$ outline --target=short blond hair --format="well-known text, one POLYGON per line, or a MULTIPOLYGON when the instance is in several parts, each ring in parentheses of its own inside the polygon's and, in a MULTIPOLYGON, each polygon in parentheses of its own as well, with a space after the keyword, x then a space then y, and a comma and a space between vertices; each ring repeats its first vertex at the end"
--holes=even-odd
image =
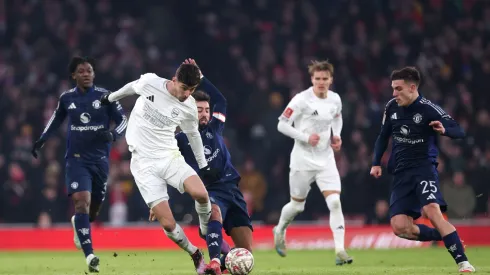
POLYGON ((328 60, 320 61, 315 60, 311 62, 311 63, 308 67, 308 69, 309 73, 312 77, 314 73, 320 71, 329 71, 332 77, 334 73, 334 66, 328 60))

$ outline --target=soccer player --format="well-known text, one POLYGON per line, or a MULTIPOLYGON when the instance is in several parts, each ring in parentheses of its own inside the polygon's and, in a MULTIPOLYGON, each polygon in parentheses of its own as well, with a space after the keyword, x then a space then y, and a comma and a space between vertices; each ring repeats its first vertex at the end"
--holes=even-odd
MULTIPOLYGON (((226 146, 222 135, 225 126, 227 102, 224 96, 210 81, 201 74, 202 80, 199 88, 206 92, 198 91, 192 94, 196 102, 199 118, 199 127, 206 157, 211 168, 219 172, 219 178, 211 180, 203 180, 209 193, 212 206, 212 212, 207 232, 205 236, 211 261, 205 268, 205 274, 220 274, 224 267, 224 260, 229 249, 229 245, 222 238, 222 228, 231 237, 236 247, 245 248, 252 252, 252 225, 247 209, 247 205, 241 192, 238 187, 241 177, 232 164, 230 154, 226 146), (211 101, 213 109, 210 108, 211 101), (223 254, 220 260, 221 251, 223 254)), ((176 135, 179 147, 187 163, 197 171, 198 165, 190 147, 188 139, 182 132, 176 135)), ((188 59, 183 63, 196 64, 193 59, 188 59)))
POLYGON ((204 269, 204 261, 202 252, 189 241, 180 225, 176 223, 170 208, 168 201, 167 185, 172 186, 182 193, 186 192, 196 201, 195 207, 199 217, 201 230, 206 233, 209 219, 211 214, 211 205, 208 194, 200 178, 192 168, 187 164, 179 151, 175 137, 175 131, 178 125, 188 138, 191 149, 197 161, 201 178, 205 180, 214 180, 217 175, 209 166, 205 158, 203 146, 198 128, 199 123, 196 104, 194 98, 190 97, 200 82, 200 70, 196 65, 188 64, 182 64, 177 70, 172 80, 162 78, 152 73, 143 74, 139 79, 127 84, 116 92, 104 96, 100 101, 105 105, 130 95, 136 94, 140 96, 136 101, 129 120, 126 138, 129 148, 132 153, 130 168, 139 190, 148 207, 152 210, 163 228, 166 235, 180 247, 191 255, 196 270, 204 269))
POLYGON ((390 136, 392 137, 392 152, 388 165, 388 171, 394 175, 390 204, 390 212, 391 224, 394 234, 405 239, 421 241, 443 241, 449 252, 458 265, 460 272, 475 272, 475 268, 469 263, 459 236, 454 226, 444 219, 442 212, 446 210, 447 206, 441 194, 437 169, 437 158, 438 154, 437 141, 437 136, 441 135, 456 139, 464 138, 465 134, 462 128, 440 107, 419 94, 420 73, 413 66, 391 72, 391 78, 394 98, 386 104, 380 133, 376 141, 374 151, 374 157, 370 174, 378 179, 382 174, 380 162, 388 143, 390 136), (436 229, 430 228, 425 225, 414 224, 414 220, 421 216, 421 210, 430 220, 436 229))
POLYGON ((111 143, 122 136, 127 126, 127 119, 120 104, 116 101, 107 106, 103 106, 99 100, 101 96, 109 92, 105 89, 94 85, 95 70, 95 61, 90 58, 74 57, 69 64, 69 71, 77 86, 61 94, 58 105, 41 136, 34 144, 32 154, 36 159, 39 151, 52 133, 56 131, 65 119, 69 118, 67 139, 65 181, 69 194, 74 202, 75 214, 71 220, 74 230, 74 241, 77 248, 83 249, 88 267, 90 272, 99 272, 99 258, 94 255, 91 237, 91 228, 90 223, 96 219, 106 194, 106 190, 109 166, 109 155, 111 143), (111 120, 116 122, 115 129, 109 129, 111 120))
POLYGON ((273 229, 275 248, 279 256, 286 257, 285 235, 287 227, 297 215, 304 210, 306 198, 310 190, 310 185, 315 181, 326 200, 326 203, 330 211, 330 226, 334 237, 336 260, 336 265, 350 264, 353 260, 346 252, 344 246, 345 227, 340 198, 341 182, 334 155, 334 151, 340 151, 342 141, 340 136, 343 122, 341 113, 342 105, 340 95, 328 89, 333 81, 334 66, 327 61, 313 61, 309 67, 309 71, 313 86, 297 94, 289 103, 285 110, 279 118, 278 131, 294 139, 295 143, 291 154, 289 183, 291 200, 282 209, 278 225, 273 229))

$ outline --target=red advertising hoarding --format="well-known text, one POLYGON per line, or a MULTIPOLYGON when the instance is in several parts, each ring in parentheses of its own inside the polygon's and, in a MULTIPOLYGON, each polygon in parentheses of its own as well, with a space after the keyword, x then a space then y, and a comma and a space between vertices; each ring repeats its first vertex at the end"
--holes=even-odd
MULTIPOLYGON (((117 228, 105 227, 95 227, 92 233, 93 242, 98 250, 123 249, 178 249, 176 245, 166 237, 159 227, 121 227, 117 228)), ((39 229, 29 228, 0 229, 0 250, 74 250, 72 228, 39 229)), ((375 227, 347 227, 345 239, 346 248, 366 249, 370 248, 379 249, 417 247, 428 246, 430 243, 414 242, 398 238, 391 232, 391 228, 387 226, 379 226, 375 227)), ((291 226, 287 232, 288 249, 330 249, 335 247, 329 226, 319 226, 310 225, 308 226, 291 226)), ((458 231, 465 244, 471 246, 490 246, 490 226, 459 226, 458 231)), ((254 249, 273 249, 272 226, 256 226, 254 233, 254 249)), ((197 227, 183 227, 191 242, 201 247, 205 247, 205 242, 198 237, 197 227)), ((226 240, 231 241, 227 235, 226 240)))

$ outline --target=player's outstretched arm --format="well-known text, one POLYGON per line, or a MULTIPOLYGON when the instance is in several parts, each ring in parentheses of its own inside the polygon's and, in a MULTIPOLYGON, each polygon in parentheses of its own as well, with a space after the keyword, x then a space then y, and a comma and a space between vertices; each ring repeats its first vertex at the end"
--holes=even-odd
POLYGON ((34 157, 37 158, 39 149, 41 149, 51 134, 56 131, 63 122, 67 114, 66 109, 63 102, 63 93, 59 99, 57 108, 56 109, 45 127, 45 128, 39 139, 34 143, 33 148, 31 152, 34 157))
POLYGON ((211 99, 211 103, 213 104, 213 117, 214 117, 224 123, 226 120, 227 101, 226 99, 220 91, 205 77, 203 77, 201 82, 200 85, 201 89, 209 95, 211 99))
MULTIPOLYGON (((219 90, 219 89, 215 87, 211 81, 205 77, 201 71, 201 82, 197 89, 201 89, 210 96, 212 107, 213 105, 213 117, 224 123, 226 121, 226 117, 227 101, 223 94, 219 90)), ((189 59, 184 60, 183 64, 192 64, 198 66, 194 59, 189 59)))
POLYGON ((133 95, 137 93, 133 87, 135 83, 139 80, 135 80, 135 81, 127 83, 127 84, 118 90, 112 93, 104 94, 100 100, 103 105, 108 105, 113 102, 117 101, 128 96, 133 95))

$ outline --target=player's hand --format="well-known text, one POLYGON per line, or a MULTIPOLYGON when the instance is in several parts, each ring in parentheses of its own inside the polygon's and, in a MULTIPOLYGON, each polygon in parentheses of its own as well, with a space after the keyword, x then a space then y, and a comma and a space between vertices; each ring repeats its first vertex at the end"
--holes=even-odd
POLYGON ((199 69, 201 77, 202 79, 203 75, 202 72, 194 59, 190 58, 186 59, 182 64, 191 64, 197 66, 199 69))
POLYGON ((439 121, 433 121, 429 123, 429 126, 431 126, 435 132, 436 132, 442 135, 445 133, 445 128, 441 122, 439 121))
POLYGON ((37 159, 39 150, 44 146, 44 143, 42 141, 38 140, 33 144, 33 147, 31 151, 32 156, 37 159))
POLYGON ((110 103, 109 98, 108 98, 110 94, 111 93, 106 93, 102 95, 100 99, 101 105, 109 105, 110 103))
POLYGON ((211 168, 208 163, 208 165, 207 166, 200 169, 199 171, 199 175, 202 180, 207 182, 210 183, 219 180, 220 176, 220 172, 219 170, 215 168, 211 168))
POLYGON ((342 143, 342 141, 340 137, 338 136, 333 136, 331 140, 331 146, 333 149, 333 150, 337 152, 340 151, 342 143))
POLYGON ((381 166, 372 166, 370 173, 373 177, 378 178, 382 175, 382 170, 381 166))
POLYGON ((155 214, 151 208, 150 210, 149 217, 149 221, 152 222, 156 220, 156 218, 155 214))
POLYGON ((314 147, 319 143, 320 137, 319 135, 314 133, 315 134, 311 134, 308 140, 308 143, 312 146, 314 147))
POLYGON ((114 141, 114 137, 111 131, 103 130, 105 131, 97 131, 96 134, 97 139, 104 142, 110 142, 114 141))

